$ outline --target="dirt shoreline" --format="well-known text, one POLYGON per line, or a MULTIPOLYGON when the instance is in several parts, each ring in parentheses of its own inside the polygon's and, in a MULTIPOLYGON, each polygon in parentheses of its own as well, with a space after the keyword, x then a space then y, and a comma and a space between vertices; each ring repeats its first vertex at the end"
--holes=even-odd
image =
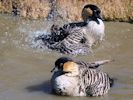
POLYGON ((21 16, 25 18, 34 19, 46 18, 54 20, 63 19, 63 20, 72 21, 81 20, 81 11, 84 5, 89 3, 98 5, 102 11, 102 15, 105 20, 108 21, 124 21, 133 22, 133 0, 1 0, 0 3, 0 12, 3 13, 9 13, 15 15, 21 16))

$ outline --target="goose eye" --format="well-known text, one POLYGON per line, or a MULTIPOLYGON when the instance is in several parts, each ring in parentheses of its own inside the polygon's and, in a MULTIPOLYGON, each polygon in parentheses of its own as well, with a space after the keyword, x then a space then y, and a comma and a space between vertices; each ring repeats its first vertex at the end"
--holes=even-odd
POLYGON ((97 13, 100 14, 102 12, 99 10, 97 10, 97 13))
POLYGON ((97 12, 97 10, 92 10, 95 12, 97 12))
POLYGON ((60 63, 60 67, 63 66, 63 63, 60 63))
POLYGON ((57 69, 62 69, 63 65, 63 63, 60 63, 57 67, 59 68, 57 69))

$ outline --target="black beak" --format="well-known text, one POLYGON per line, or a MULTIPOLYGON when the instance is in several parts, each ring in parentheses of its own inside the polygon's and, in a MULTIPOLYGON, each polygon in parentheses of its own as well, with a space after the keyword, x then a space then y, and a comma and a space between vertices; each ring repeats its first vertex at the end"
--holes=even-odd
POLYGON ((96 18, 98 18, 102 20, 104 19, 100 16, 100 14, 95 11, 94 11, 93 15, 94 14, 93 16, 96 18))
POLYGON ((55 66, 51 71, 51 73, 55 70, 55 66))
POLYGON ((104 19, 99 15, 98 14, 98 18, 102 20, 104 19))
POLYGON ((57 71, 59 69, 55 66, 51 71, 51 73, 57 71))

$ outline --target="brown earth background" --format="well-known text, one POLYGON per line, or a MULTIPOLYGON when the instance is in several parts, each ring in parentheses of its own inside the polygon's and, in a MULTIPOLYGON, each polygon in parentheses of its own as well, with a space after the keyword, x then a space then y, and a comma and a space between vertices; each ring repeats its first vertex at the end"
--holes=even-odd
POLYGON ((105 20, 112 21, 124 21, 133 22, 133 0, 0 0, 0 12, 3 13, 7 13, 24 17, 25 18, 36 19, 45 18, 55 20, 59 19, 75 21, 77 20, 81 20, 81 12, 84 5, 89 4, 95 4, 100 7, 100 8, 102 11, 102 15, 105 20))

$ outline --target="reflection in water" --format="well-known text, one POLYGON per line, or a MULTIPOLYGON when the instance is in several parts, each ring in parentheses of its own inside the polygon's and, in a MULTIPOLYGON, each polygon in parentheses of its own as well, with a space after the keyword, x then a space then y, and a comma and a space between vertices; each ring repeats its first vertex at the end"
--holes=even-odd
POLYGON ((46 94, 52 94, 51 91, 51 86, 50 81, 47 81, 43 82, 40 84, 29 86, 25 88, 30 92, 34 92, 39 91, 40 93, 40 91, 45 93, 46 94))
POLYGON ((90 99, 93 100, 114 100, 112 99, 121 100, 131 100, 133 97, 133 69, 132 64, 133 66, 133 33, 133 24, 126 23, 112 22, 105 22, 106 30, 106 37, 102 44, 98 47, 94 49, 94 53, 92 55, 80 56, 72 56, 72 58, 89 62, 106 59, 115 59, 115 62, 106 65, 102 67, 102 70, 108 73, 112 77, 116 78, 115 84, 109 93, 109 94, 102 97, 96 97, 92 98, 88 97, 65 97, 53 95, 51 94, 50 85, 49 81, 52 75, 50 72, 54 64, 54 61, 61 56, 64 56, 61 54, 56 52, 45 50, 41 50, 35 49, 30 47, 30 40, 27 36, 33 36, 34 33, 40 32, 40 33, 44 32, 48 33, 49 29, 53 22, 49 22, 42 20, 38 21, 22 20, 21 18, 11 17, 4 15, 0 15, 0 100, 42 100, 46 99, 51 100, 61 100, 59 99, 68 100, 75 100, 79 99, 86 100, 90 99))

